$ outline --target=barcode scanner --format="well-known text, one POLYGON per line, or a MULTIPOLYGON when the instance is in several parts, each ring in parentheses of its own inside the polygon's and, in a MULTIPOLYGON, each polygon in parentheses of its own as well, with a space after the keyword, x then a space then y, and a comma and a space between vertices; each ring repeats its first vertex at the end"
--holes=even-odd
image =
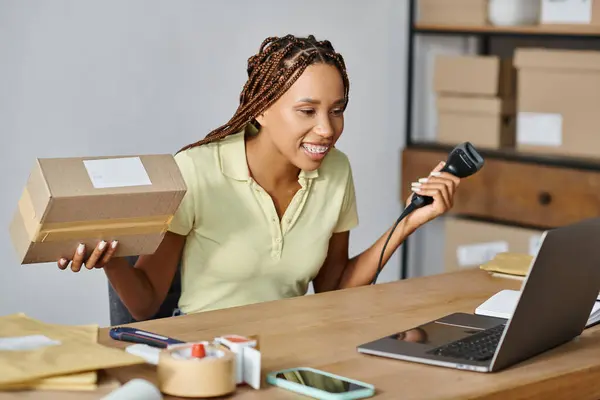
MULTIPOLYGON (((447 172, 460 178, 465 178, 479 171, 484 166, 484 160, 474 147, 470 142, 465 142, 455 147, 451 152, 444 167, 440 172, 447 172)), ((410 204, 412 209, 407 214, 416 209, 432 203, 434 199, 430 197, 414 194, 410 204)))
MULTIPOLYGON (((450 153, 445 165, 441 171, 449 173, 462 179, 472 175, 480 170, 484 164, 484 159, 470 142, 464 142, 453 149, 450 153)), ((418 195, 413 193, 411 202, 404 210, 395 223, 389 234, 381 252, 377 273, 370 284, 375 284, 380 273, 383 267, 382 264, 386 247, 394 231, 399 223, 409 214, 415 210, 422 207, 433 203, 433 198, 429 196, 418 195)))

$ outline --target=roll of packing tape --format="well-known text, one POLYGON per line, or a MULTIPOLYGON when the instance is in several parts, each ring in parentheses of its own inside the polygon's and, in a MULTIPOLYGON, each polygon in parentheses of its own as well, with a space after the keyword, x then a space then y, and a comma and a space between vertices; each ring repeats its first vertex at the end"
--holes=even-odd
POLYGON ((198 342, 171 346, 160 352, 157 368, 159 388, 164 394, 181 397, 208 397, 223 396, 236 391, 235 354, 225 348, 206 342, 198 342), (197 344, 201 344, 203 348, 199 358, 197 344))

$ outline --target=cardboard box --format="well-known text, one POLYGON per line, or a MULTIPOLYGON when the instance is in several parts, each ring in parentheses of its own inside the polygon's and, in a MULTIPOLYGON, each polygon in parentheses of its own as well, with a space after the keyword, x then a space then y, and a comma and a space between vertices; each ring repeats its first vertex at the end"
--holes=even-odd
POLYGON ((477 148, 497 149, 514 147, 515 141, 515 104, 513 100, 505 100, 498 98, 470 97, 439 95, 436 101, 438 117, 437 142, 453 146, 466 141, 470 142, 477 148))
POLYGON ((517 49, 515 55, 515 66, 517 67, 519 84, 517 98, 517 149, 523 151, 589 157, 600 157, 600 137, 596 134, 600 123, 600 51, 537 49, 531 49, 517 49))
POLYGON ((172 155, 143 155, 139 156, 38 159, 30 174, 10 226, 10 235, 20 263, 25 264, 58 261, 61 257, 72 258, 79 243, 85 243, 89 254, 100 240, 119 240, 119 245, 115 256, 152 254, 161 242, 167 228, 187 189, 178 167, 172 155))
POLYGON ((434 64, 434 91, 443 94, 453 94, 479 96, 509 98, 514 97, 516 91, 515 70, 510 59, 502 59, 497 56, 455 55, 440 55, 436 56, 434 64))
POLYGON ((443 25, 462 25, 479 26, 488 24, 488 0, 418 0, 418 15, 416 19, 420 24, 443 25))
POLYGON ((542 231, 511 226, 464 219, 457 217, 446 217, 444 222, 445 226, 445 248, 444 252, 445 268, 448 272, 466 268, 476 268, 492 259, 496 254, 504 252, 522 253, 536 255, 539 248, 542 231))

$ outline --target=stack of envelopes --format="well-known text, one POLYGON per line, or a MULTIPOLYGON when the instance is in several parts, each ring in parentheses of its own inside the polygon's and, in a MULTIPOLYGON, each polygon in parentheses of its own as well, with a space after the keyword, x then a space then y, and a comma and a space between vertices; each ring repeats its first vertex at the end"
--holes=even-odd
POLYGON ((60 390, 79 390, 83 391, 96 390, 98 383, 98 370, 145 363, 143 359, 118 349, 107 347, 97 343, 98 329, 97 325, 75 326, 49 324, 41 322, 20 313, 0 317, 0 391, 29 389, 60 390))

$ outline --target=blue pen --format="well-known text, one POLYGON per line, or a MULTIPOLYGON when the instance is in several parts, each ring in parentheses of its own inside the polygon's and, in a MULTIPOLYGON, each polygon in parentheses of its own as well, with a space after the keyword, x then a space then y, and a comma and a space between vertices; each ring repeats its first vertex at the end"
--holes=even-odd
POLYGON ((153 333, 129 327, 116 327, 110 329, 109 334, 112 339, 129 342, 146 344, 154 347, 165 348, 170 345, 185 343, 185 342, 176 339, 163 336, 153 333))

